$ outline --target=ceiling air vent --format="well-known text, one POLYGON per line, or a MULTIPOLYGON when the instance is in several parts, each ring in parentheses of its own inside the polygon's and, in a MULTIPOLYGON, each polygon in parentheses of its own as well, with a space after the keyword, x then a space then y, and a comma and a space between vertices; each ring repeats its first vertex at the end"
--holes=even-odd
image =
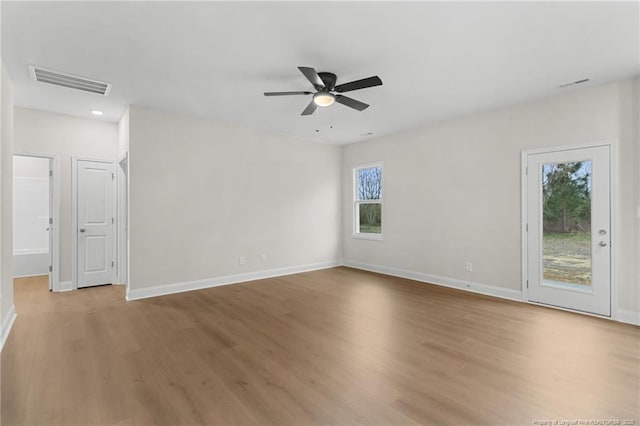
POLYGON ((83 91, 106 96, 110 93, 112 85, 108 83, 77 76, 62 73, 30 65, 29 70, 32 80, 39 82, 51 84, 83 91))

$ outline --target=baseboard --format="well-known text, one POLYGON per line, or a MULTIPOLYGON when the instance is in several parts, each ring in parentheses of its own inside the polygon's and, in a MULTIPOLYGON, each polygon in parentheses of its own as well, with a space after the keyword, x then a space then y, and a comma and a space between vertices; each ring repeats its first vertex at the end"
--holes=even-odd
POLYGON ((621 322, 635 325, 640 327, 640 312, 629 311, 625 310, 618 309, 615 316, 614 320, 621 322))
POLYGON ((560 309, 566 311, 640 326, 640 312, 637 312, 618 309, 615 317, 608 317, 567 309, 545 305, 541 305, 534 302, 523 301, 521 291, 506 289, 494 286, 466 281, 434 275, 383 266, 350 261, 344 261, 344 266, 413 280, 437 285, 469 291, 490 296, 543 306, 549 308, 560 309))
POLYGON ((318 263, 288 267, 225 276, 193 281, 182 282, 137 289, 127 289, 126 300, 130 301, 160 296, 202 289, 245 282, 250 281, 318 270, 330 268, 342 265, 342 261, 328 261, 318 263))
POLYGON ((49 274, 47 273, 36 273, 38 274, 20 275, 15 275, 12 277, 13 279, 24 278, 30 278, 34 277, 45 276, 49 274))
POLYGON ((5 316, 2 321, 1 327, 0 342, 0 353, 8 337, 15 322, 17 315, 15 310, 15 306, 13 304, 5 316))
POLYGON ((383 266, 351 261, 344 261, 344 266, 408 279, 446 287, 454 288, 505 299, 513 300, 522 302, 522 293, 518 290, 507 289, 499 287, 435 275, 383 266))
POLYGON ((60 281, 59 283, 59 287, 58 291, 60 292, 64 292, 74 290, 72 281, 60 281))

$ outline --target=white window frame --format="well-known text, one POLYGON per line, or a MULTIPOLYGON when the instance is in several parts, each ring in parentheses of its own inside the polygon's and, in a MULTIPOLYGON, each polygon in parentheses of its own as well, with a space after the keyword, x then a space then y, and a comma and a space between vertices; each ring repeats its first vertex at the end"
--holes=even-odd
POLYGON ((372 240, 383 240, 384 218, 384 166, 383 162, 366 163, 352 166, 352 187, 353 193, 352 197, 353 203, 352 209, 353 227, 352 238, 372 240), (358 200, 358 171, 367 168, 379 168, 382 170, 381 181, 381 198, 377 200, 358 200), (380 204, 381 214, 381 233, 379 234, 358 232, 359 228, 359 206, 362 204, 380 204))

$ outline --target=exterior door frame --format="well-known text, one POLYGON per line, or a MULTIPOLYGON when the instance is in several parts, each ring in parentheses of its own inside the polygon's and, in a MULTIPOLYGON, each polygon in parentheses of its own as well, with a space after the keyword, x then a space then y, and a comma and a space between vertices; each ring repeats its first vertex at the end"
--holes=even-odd
POLYGON ((542 148, 521 151, 521 269, 522 273, 521 282, 522 301, 531 304, 593 316, 600 318, 618 319, 617 307, 618 303, 616 247, 620 237, 617 226, 618 199, 618 177, 617 140, 605 140, 596 142, 572 145, 553 146, 542 148), (611 238, 610 249, 610 278, 611 316, 607 317, 582 311, 529 301, 527 282, 528 278, 528 246, 527 242, 528 234, 527 226, 528 222, 527 164, 529 155, 535 154, 598 147, 607 146, 610 151, 610 231, 611 238))
MULTIPOLYGON (((112 160, 79 156, 72 156, 72 170, 71 177, 72 189, 71 193, 72 203, 72 228, 71 232, 72 250, 72 290, 78 290, 78 212, 78 189, 77 185, 78 169, 78 161, 89 161, 110 164, 117 168, 116 162, 112 160)), ((117 228, 114 227, 112 235, 112 258, 114 262, 117 260, 117 228)), ((113 181, 113 200, 112 198, 113 217, 116 217, 117 195, 117 187, 115 179, 113 181)), ((116 273, 116 269, 112 267, 113 281, 117 278, 116 273)))
POLYGON ((52 269, 51 274, 50 290, 56 292, 61 291, 60 284, 60 252, 61 248, 60 241, 60 177, 59 158, 58 154, 50 153, 45 153, 25 151, 15 151, 12 156, 19 156, 48 159, 52 175, 50 181, 53 188, 49 188, 51 195, 50 203, 53 207, 49 214, 53 221, 49 225, 52 229, 52 235, 49 237, 53 239, 52 245, 53 249, 50 255, 50 260, 52 269))

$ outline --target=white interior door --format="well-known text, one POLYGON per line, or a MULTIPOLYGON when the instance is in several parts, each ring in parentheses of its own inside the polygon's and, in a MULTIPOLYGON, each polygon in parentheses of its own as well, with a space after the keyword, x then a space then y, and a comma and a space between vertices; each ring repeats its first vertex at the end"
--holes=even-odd
POLYGON ((594 147, 530 154, 526 155, 527 165, 526 180, 527 196, 527 267, 528 299, 532 301, 601 315, 610 316, 611 283, 610 214, 611 207, 610 188, 610 146, 598 146, 594 147))
POLYGON ((114 235, 114 164, 95 161, 77 160, 77 250, 77 288, 113 283, 115 274, 113 253, 114 235))

